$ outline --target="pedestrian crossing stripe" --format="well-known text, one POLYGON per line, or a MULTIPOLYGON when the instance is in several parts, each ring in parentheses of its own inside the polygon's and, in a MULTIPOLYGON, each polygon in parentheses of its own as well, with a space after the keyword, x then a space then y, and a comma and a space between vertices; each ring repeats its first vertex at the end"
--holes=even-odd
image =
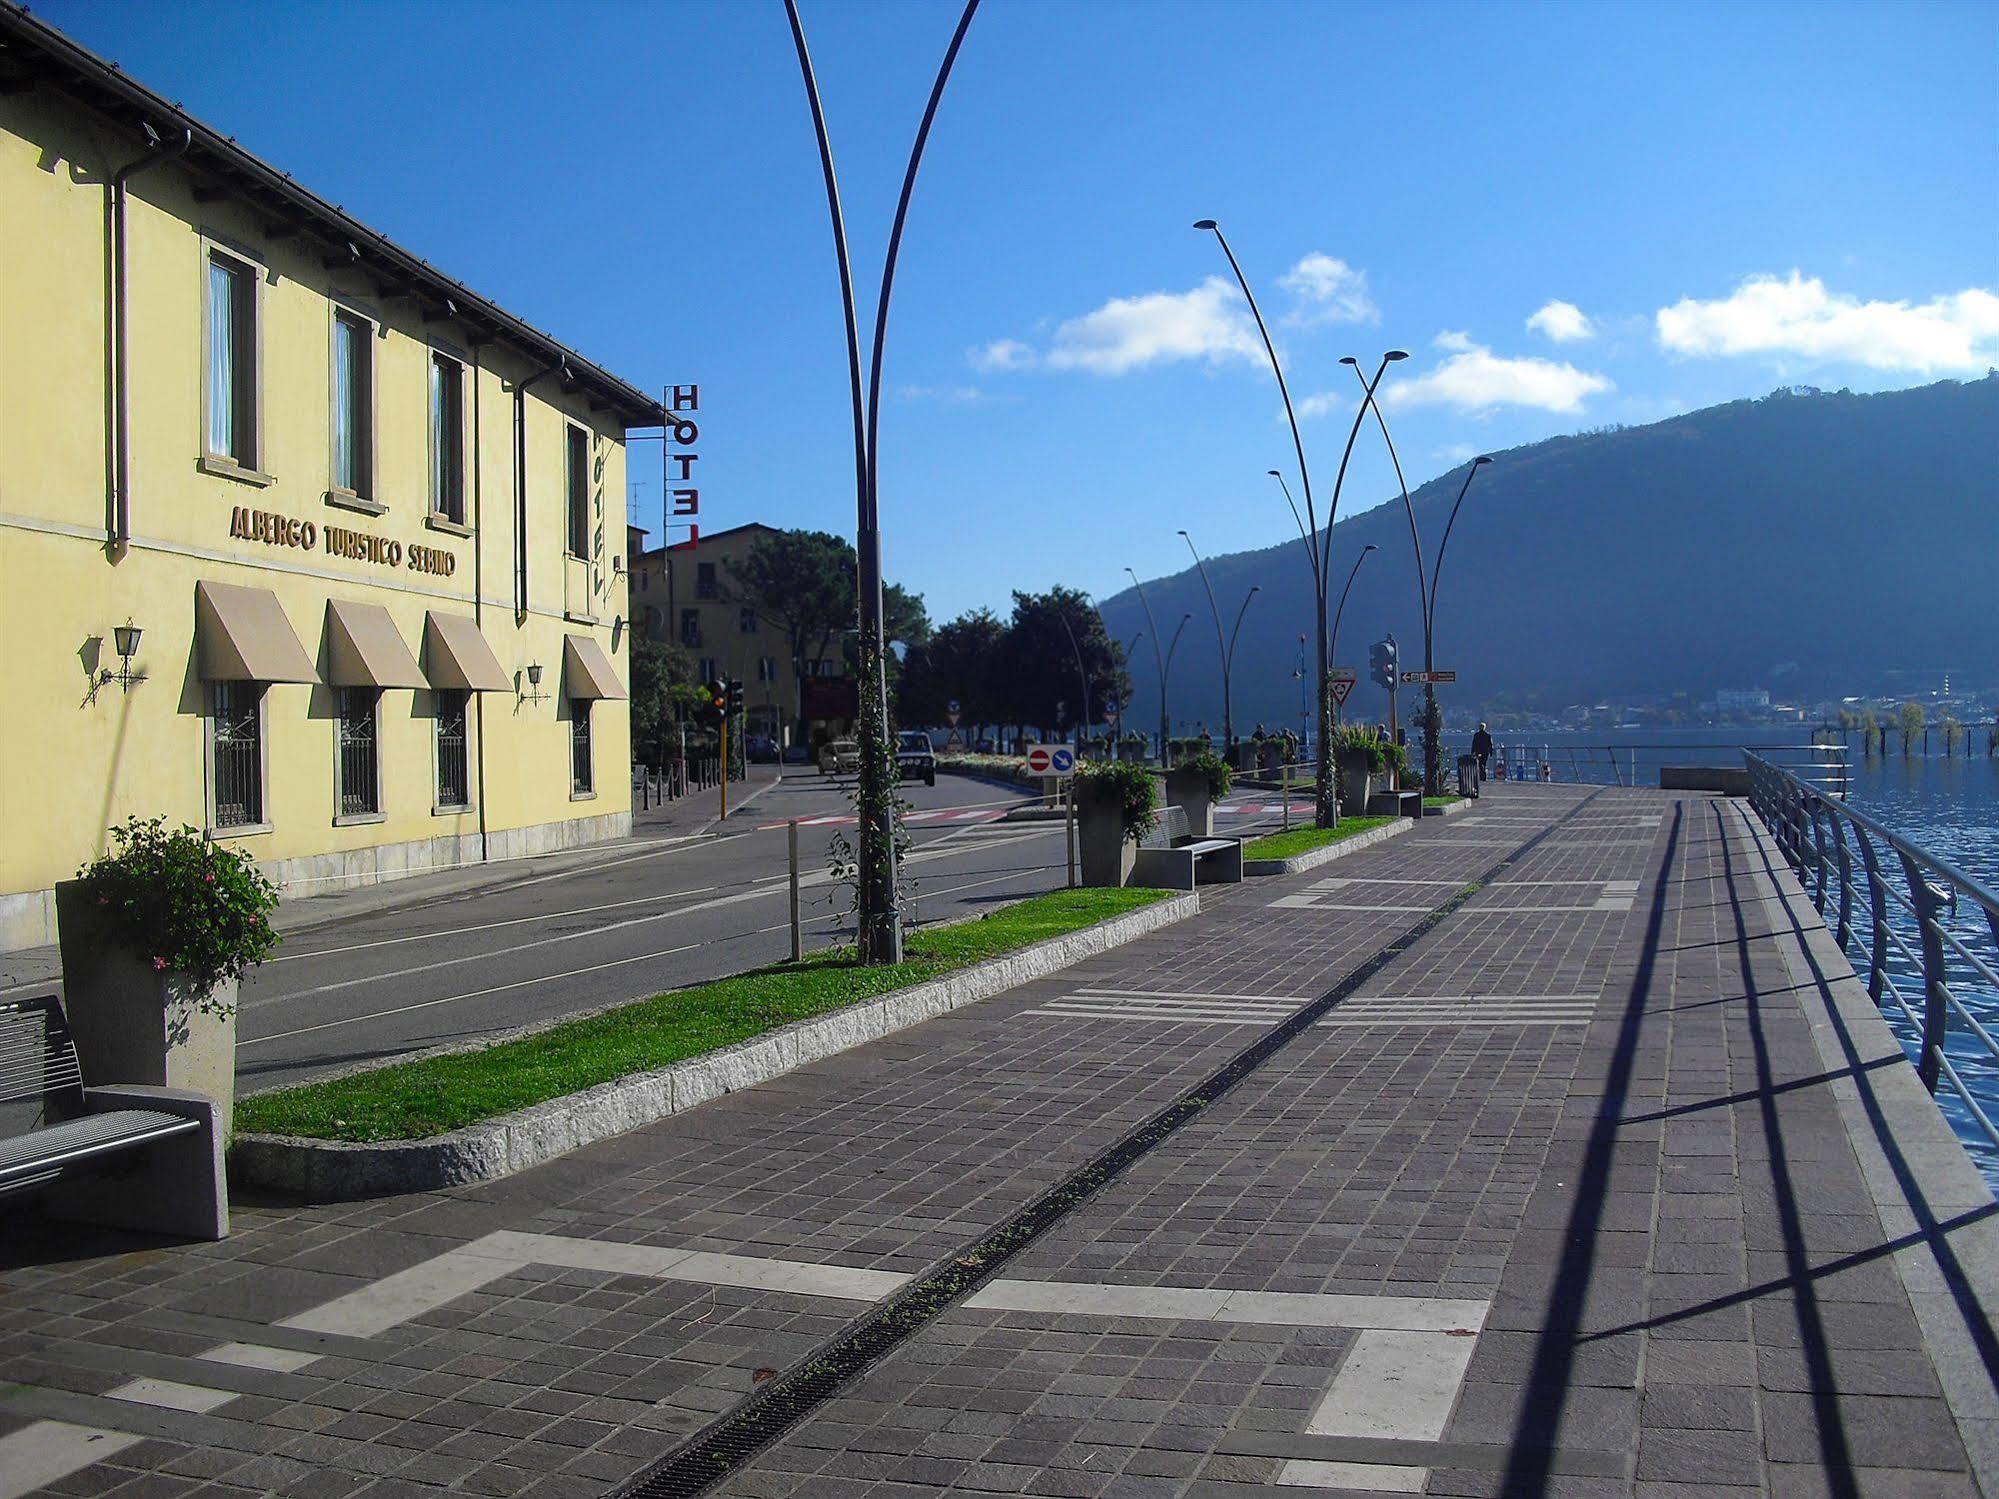
MULTIPOLYGON (((1322 1027, 1405 1026, 1563 1026, 1588 1024, 1594 1017, 1596 996, 1580 994, 1525 995, 1372 996, 1348 1001, 1316 1024, 1322 1027)), ((1123 990, 1092 987, 1076 990, 1023 1011, 1022 1015, 1058 1019, 1122 1020, 1163 1025, 1276 1025, 1310 1001, 1305 996, 1294 997, 1123 990)))

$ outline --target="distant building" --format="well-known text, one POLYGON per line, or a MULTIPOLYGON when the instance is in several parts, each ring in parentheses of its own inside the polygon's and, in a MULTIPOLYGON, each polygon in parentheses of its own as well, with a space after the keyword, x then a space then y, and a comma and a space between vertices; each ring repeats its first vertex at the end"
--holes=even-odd
POLYGON ((802 661, 795 660, 783 625, 763 618, 743 600, 731 567, 742 562, 760 539, 779 534, 774 527, 754 522, 700 535, 697 541, 633 554, 630 595, 633 626, 647 639, 676 643, 694 659, 699 681, 733 678, 742 681, 748 733, 767 735, 787 746, 811 742, 800 726, 816 720, 845 719, 851 715, 852 686, 846 677, 841 640, 809 643, 802 661))
POLYGON ((1727 713, 1767 711, 1772 706, 1769 690, 1748 688, 1740 689, 1723 688, 1717 690, 1715 700, 1717 711, 1727 713))
POLYGON ((0 753, 0 949, 54 940, 52 887, 106 847, 108 825, 159 814, 250 855, 291 893, 312 893, 434 868, 546 851, 625 834, 630 824, 620 508, 627 429, 661 425, 660 403, 455 282, 25 12, 0 5, 0 584, 0 629, 17 675, 0 753))

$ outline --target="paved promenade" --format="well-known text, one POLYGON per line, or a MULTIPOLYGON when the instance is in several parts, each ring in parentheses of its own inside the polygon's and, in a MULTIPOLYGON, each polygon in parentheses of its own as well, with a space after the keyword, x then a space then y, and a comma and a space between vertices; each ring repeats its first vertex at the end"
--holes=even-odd
POLYGON ((1773 852, 1737 803, 1646 791, 1523 784, 1308 875, 1203 892, 1202 915, 1048 979, 505 1181, 449 1193, 320 1208, 240 1204, 231 1240, 194 1249, 12 1223, 0 1235, 0 1495, 671 1495, 867 1499, 963 1492, 1143 1499, 1178 1495, 1951 1496, 1999 1493, 1999 1214, 1773 852))

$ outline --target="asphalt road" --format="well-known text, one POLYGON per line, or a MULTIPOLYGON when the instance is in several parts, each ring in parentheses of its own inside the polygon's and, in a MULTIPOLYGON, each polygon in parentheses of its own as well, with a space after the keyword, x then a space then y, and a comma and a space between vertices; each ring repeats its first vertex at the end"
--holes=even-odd
MULTIPOLYGON (((816 775, 787 775, 732 816, 719 836, 671 839, 641 837, 470 888, 452 888, 290 930, 276 956, 244 977, 238 1025, 238 1087, 253 1091, 648 995, 779 960, 789 953, 787 821, 800 821, 801 915, 807 949, 852 938, 851 893, 827 874, 833 840, 854 827, 846 786, 816 775)), ((999 820, 1035 798, 993 784, 947 775, 935 786, 905 785, 913 850, 904 868, 917 924, 959 918, 1067 882, 1064 824, 999 820)), ((1240 832, 1279 820, 1269 798, 1253 792, 1218 810, 1223 832, 1240 832)), ((53 948, 19 956, 54 966, 53 948)))

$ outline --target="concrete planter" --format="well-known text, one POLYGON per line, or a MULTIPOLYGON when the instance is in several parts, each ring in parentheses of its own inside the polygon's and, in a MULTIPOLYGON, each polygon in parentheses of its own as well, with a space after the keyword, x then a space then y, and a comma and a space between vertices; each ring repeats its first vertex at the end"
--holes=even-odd
POLYGON ((64 986, 64 1004, 87 1086, 130 1084, 186 1089, 215 1100, 224 1139, 232 1128, 238 982, 226 979, 208 995, 208 1009, 182 973, 154 971, 148 958, 124 946, 76 880, 54 887, 64 986))
POLYGON ((1207 777, 1199 772, 1181 769, 1168 772, 1164 779, 1166 804, 1180 806, 1187 815, 1190 836, 1206 838, 1214 835, 1213 804, 1207 777))
POLYGON ((1368 757, 1363 753, 1343 751, 1336 754, 1339 785, 1338 799, 1340 815, 1346 817, 1367 815, 1367 805, 1375 787, 1368 757))
POLYGON ((1415 827, 1414 821, 1404 818, 1354 835, 1346 839, 1282 859, 1246 859, 1244 865, 1245 876, 1276 876, 1298 874, 1375 846, 1386 839, 1407 833, 1415 827))
POLYGON ((1092 887, 1122 887, 1130 882, 1136 859, 1136 844, 1125 834, 1121 799, 1114 794, 1079 777, 1076 806, 1081 884, 1092 887))

